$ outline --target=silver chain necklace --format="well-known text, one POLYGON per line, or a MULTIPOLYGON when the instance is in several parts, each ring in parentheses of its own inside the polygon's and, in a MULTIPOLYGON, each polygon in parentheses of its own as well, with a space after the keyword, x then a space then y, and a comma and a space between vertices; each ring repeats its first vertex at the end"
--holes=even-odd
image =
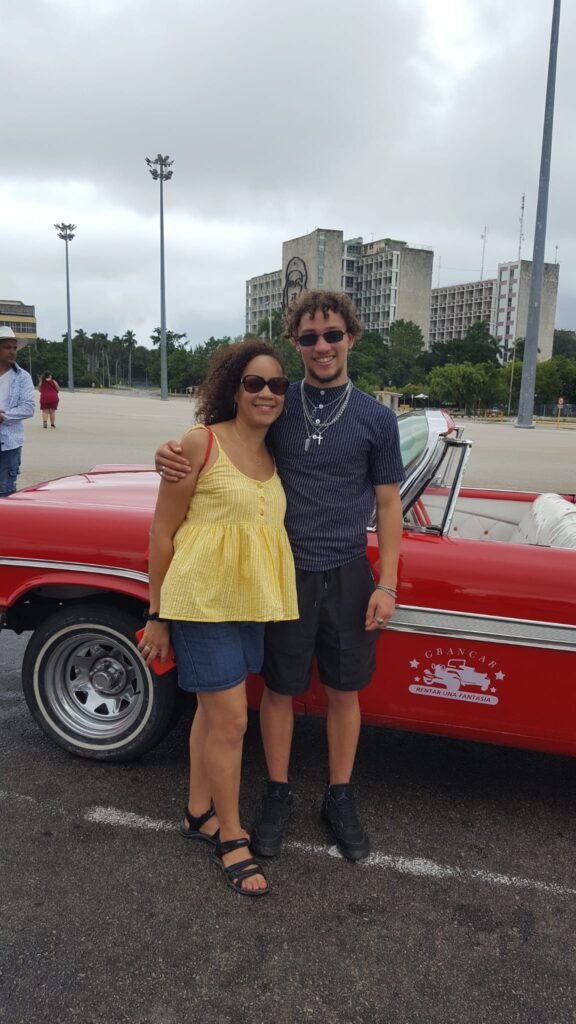
POLYGON ((304 448, 305 452, 309 451, 312 440, 315 440, 319 447, 326 431, 333 426, 346 410, 350 397, 353 385, 351 381, 349 380, 343 393, 339 398, 328 403, 335 406, 328 418, 324 423, 320 424, 318 418, 314 419, 308 410, 306 405, 307 399, 304 389, 304 379, 301 382, 301 399, 307 437, 306 438, 304 448))
POLYGON ((309 396, 304 393, 304 396, 306 404, 306 408, 309 410, 312 417, 316 417, 317 413, 317 410, 327 409, 329 406, 336 405, 342 401, 346 393, 346 389, 345 391, 336 398, 329 401, 324 400, 316 405, 309 396))

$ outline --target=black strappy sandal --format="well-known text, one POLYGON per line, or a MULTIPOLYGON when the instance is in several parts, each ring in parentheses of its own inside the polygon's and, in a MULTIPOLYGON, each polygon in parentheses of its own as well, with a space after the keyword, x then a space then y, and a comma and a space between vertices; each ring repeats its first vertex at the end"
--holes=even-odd
POLYGON ((215 852, 211 855, 213 862, 220 867, 224 875, 227 885, 240 895, 255 897, 266 896, 269 892, 269 888, 263 889, 245 889, 241 887, 243 881, 257 874, 265 875, 261 867, 253 857, 228 866, 223 865, 222 857, 234 850, 249 846, 249 839, 241 838, 217 843, 215 852))
POLYGON ((200 831, 201 826, 207 821, 215 815, 215 809, 212 803, 210 807, 202 816, 194 817, 190 812, 187 805, 184 811, 184 816, 189 826, 187 829, 181 822, 179 826, 179 831, 180 835, 187 839, 198 840, 209 843, 212 847, 217 847, 219 842, 219 829, 211 834, 200 831))

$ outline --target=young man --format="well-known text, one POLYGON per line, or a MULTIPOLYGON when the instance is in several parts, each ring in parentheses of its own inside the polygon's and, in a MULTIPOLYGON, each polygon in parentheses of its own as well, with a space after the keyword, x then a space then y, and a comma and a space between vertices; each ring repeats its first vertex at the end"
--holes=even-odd
MULTIPOLYGON (((347 356, 361 328, 348 296, 326 291, 305 292, 287 312, 285 329, 301 356, 305 370, 304 381, 290 386, 283 415, 272 427, 267 437, 287 496, 286 527, 296 563, 300 620, 267 625, 265 661, 262 672, 266 684, 259 712, 269 780, 259 813, 251 831, 251 848, 263 857, 280 853, 291 805, 289 767, 293 728, 292 699, 307 691, 314 656, 327 697, 327 733, 329 753, 329 782, 322 805, 322 814, 344 856, 354 861, 368 855, 368 836, 358 820, 350 782, 360 733, 359 691, 368 685, 375 667, 375 642, 379 630, 385 627, 394 610, 402 518, 399 485, 404 476, 395 414, 352 385, 347 372, 347 356), (375 587, 366 553, 366 528, 376 501, 381 582, 375 587)), ((172 453, 179 448, 172 444, 157 451, 156 466, 167 479, 183 476, 187 469, 172 453)))
POLYGON ((16 362, 17 342, 14 332, 10 327, 0 325, 0 497, 5 497, 16 491, 16 481, 20 468, 22 447, 24 440, 23 420, 34 415, 35 407, 35 394, 32 379, 16 362))

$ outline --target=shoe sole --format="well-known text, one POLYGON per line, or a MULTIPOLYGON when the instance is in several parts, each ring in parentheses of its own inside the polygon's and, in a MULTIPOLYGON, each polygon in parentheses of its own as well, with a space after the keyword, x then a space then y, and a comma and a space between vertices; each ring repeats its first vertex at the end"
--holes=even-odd
POLYGON ((347 846, 339 839, 326 813, 323 809, 321 812, 321 819, 329 831, 339 851, 345 859, 352 861, 357 861, 366 858, 369 854, 369 844, 368 840, 361 846, 347 846))
POLYGON ((181 836, 188 841, 199 841, 210 845, 215 849, 218 844, 219 836, 219 830, 211 835, 194 830, 186 829, 181 823, 178 828, 178 831, 181 836))
POLYGON ((270 858, 279 855, 282 849, 284 838, 279 842, 275 844, 260 844, 255 838, 253 833, 251 834, 250 847, 251 851, 258 856, 270 858))

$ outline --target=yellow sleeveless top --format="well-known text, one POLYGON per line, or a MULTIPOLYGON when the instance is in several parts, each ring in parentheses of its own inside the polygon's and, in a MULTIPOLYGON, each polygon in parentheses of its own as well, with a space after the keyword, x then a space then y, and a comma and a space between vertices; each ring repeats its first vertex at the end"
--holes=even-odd
POLYGON ((246 476, 233 465, 214 435, 218 451, 216 461, 198 480, 185 518, 174 537, 174 554, 161 589, 160 613, 169 619, 203 622, 244 621, 260 622, 298 619, 294 563, 284 524, 286 498, 276 470, 268 481, 261 482, 246 476))

